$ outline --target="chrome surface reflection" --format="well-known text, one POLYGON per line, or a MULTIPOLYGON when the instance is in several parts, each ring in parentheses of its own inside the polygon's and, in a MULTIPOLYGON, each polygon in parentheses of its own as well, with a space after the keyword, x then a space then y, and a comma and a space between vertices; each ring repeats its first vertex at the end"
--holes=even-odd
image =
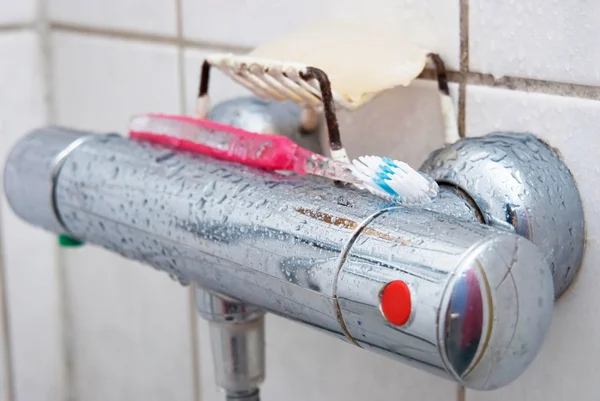
POLYGON ((301 146, 317 153, 323 152, 318 135, 319 127, 310 132, 304 132, 301 127, 301 118, 302 108, 292 101, 284 102, 263 100, 252 96, 229 99, 216 105, 209 111, 209 119, 218 122, 254 132, 266 134, 276 134, 288 137, 301 146))
POLYGON ((480 344, 483 331, 484 308, 481 284, 475 269, 471 267, 459 275, 454 283, 444 322, 445 329, 444 336, 447 357, 457 374, 462 377, 474 361, 480 344))

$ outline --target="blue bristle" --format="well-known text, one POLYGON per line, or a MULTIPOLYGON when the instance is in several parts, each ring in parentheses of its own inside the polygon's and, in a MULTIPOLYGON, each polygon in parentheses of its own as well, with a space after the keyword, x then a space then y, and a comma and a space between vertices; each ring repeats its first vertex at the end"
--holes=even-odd
POLYGON ((375 176, 383 180, 389 180, 391 179, 389 175, 389 174, 386 173, 381 171, 379 171, 375 173, 375 176))
POLYGON ((393 170, 388 166, 386 165, 380 165, 379 168, 382 171, 388 174, 394 174, 393 170))
POLYGON ((379 178, 374 178, 373 181, 376 184, 382 189, 389 194, 393 196, 398 196, 398 193, 393 190, 385 181, 379 178))
POLYGON ((407 171, 398 165, 395 160, 388 158, 382 158, 382 160, 388 165, 386 166, 389 170, 390 168, 390 173, 394 174, 395 172, 392 171, 391 168, 392 167, 396 168, 401 170, 402 172, 407 173, 407 171))
POLYGON ((399 168, 399 166, 395 163, 396 162, 390 159, 391 160, 387 162, 387 165, 391 167, 399 168))

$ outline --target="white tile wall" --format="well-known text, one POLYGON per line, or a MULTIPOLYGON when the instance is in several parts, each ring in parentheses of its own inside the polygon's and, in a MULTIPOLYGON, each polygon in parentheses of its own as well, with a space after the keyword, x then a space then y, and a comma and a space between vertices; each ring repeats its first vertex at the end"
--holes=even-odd
POLYGON ((20 0, 16 1, 12 0, 0 0, 0 26, 3 24, 15 24, 33 22, 36 11, 36 0, 20 0))
POLYGON ((0 328, 0 401, 8 401, 12 395, 11 392, 10 362, 8 338, 7 332, 5 330, 7 316, 5 312, 5 292, 3 287, 4 281, 4 267, 3 264, 0 268, 0 328))
POLYGON ((55 109, 57 122, 80 128, 92 129, 102 131, 111 130, 121 133, 125 133, 132 114, 154 111, 176 113, 180 111, 177 52, 174 47, 131 41, 122 41, 91 36, 57 33, 52 36, 52 45, 54 50, 52 67, 53 75, 55 109))
MULTIPOLYGON (((55 237, 20 221, 12 212, 3 197, 2 202, 2 243, 5 268, 5 284, 8 306, 11 347, 15 394, 18 400, 55 400, 64 398, 64 371, 62 348, 61 314, 57 266, 55 256, 55 237)), ((1 138, 0 147, 0 161, 3 165, 8 152, 16 140, 26 131, 46 123, 46 110, 43 102, 45 85, 42 79, 37 37, 31 32, 0 34, 0 125, 1 138)))
MULTIPOLYGON (((459 62, 459 0, 431 0, 427 1, 403 0, 394 1, 384 0, 372 0, 367 2, 360 0, 306 0, 299 2, 269 1, 265 0, 226 2, 218 0, 182 0, 183 10, 184 33, 186 37, 194 40, 246 47, 251 47, 268 40, 273 37, 301 27, 306 24, 324 19, 339 18, 352 20, 366 18, 373 20, 385 20, 401 23, 409 17, 417 16, 424 19, 431 26, 437 40, 424 42, 433 50, 440 53, 451 68, 457 69, 459 62)), ((422 32, 422 26, 411 27, 407 24, 407 32, 422 32)))
POLYGON ((499 1, 470 0, 470 69, 474 71, 492 73, 499 76, 507 75, 596 85, 600 84, 600 32, 597 27, 600 16, 600 2, 573 0, 569 1, 557 0, 499 1))
POLYGON ((100 1, 96 0, 90 1, 66 0, 48 0, 50 18, 54 21, 95 28, 114 29, 164 35, 176 35, 176 13, 174 0, 106 0, 100 1))
POLYGON ((586 219, 587 243, 583 266, 573 286, 558 300, 554 314, 551 330, 541 353, 527 372, 514 383, 503 389, 488 393, 468 392, 467 401, 531 400, 542 401, 560 401, 570 399, 594 401, 600 399, 597 371, 594 367, 600 354, 600 344, 597 340, 600 327, 596 306, 600 303, 600 277, 596 265, 600 257, 600 221, 597 217, 600 212, 600 197, 598 156, 600 152, 600 101, 594 101, 494 89, 474 86, 468 89, 467 119, 468 136, 476 136, 499 130, 530 131, 545 140, 552 146, 558 148, 576 180, 582 197, 586 219))
MULTIPOLYGON (((191 400, 193 396, 193 381, 189 290, 178 285, 164 274, 93 247, 86 247, 80 250, 65 250, 65 258, 67 303, 69 307, 68 326, 74 396, 81 400, 191 400)), ((55 107, 58 123, 81 128, 125 133, 129 117, 135 113, 153 111, 180 112, 176 48, 165 46, 56 33, 52 39, 54 51, 53 75, 55 107)))
MULTIPOLYGON (((285 2, 194 0, 0 0, 0 163, 16 138, 28 129, 46 123, 42 55, 52 58, 48 67, 54 121, 81 129, 124 131, 132 113, 155 111, 174 113, 193 110, 200 64, 208 49, 225 45, 249 48, 272 37, 321 18, 372 19, 392 21, 402 26, 408 15, 422 14, 432 22, 437 41, 422 37, 421 27, 406 29, 443 56, 450 69, 459 70, 459 0, 370 0, 285 2), (32 22, 44 1, 55 33, 38 39, 33 29, 27 32, 7 31, 7 26, 32 22), (178 2, 181 6, 186 49, 152 42, 154 36, 176 43, 178 2), (50 40, 49 53, 41 53, 40 40, 50 40), (97 33, 88 35, 74 33, 88 30, 97 33), (131 40, 146 35, 147 42, 131 40), (189 44, 198 41, 204 49, 189 44), (114 38, 102 37, 106 30, 114 38)), ((195 389, 199 379, 201 401, 216 401, 224 398, 215 388, 206 323, 191 320, 190 292, 170 280, 166 275, 93 247, 63 250, 60 259, 56 258, 55 238, 18 221, 3 201, 1 210, 3 256, 15 399, 7 400, 6 359, 0 346, 0 401, 75 400, 197 400, 195 389), (194 358, 200 361, 200 376, 194 377, 194 358), (59 269, 64 269, 65 283, 59 283, 59 269), (198 343, 198 355, 193 355, 193 341, 198 343), (62 333, 68 348, 63 349, 62 333)), ((588 245, 581 276, 557 304, 552 329, 538 359, 523 376, 505 389, 487 393, 467 391, 467 401, 524 400, 528 401, 600 400, 594 367, 600 323, 595 309, 600 278, 592 266, 600 257, 598 202, 600 102, 475 86, 469 86, 466 99, 467 135, 480 135, 499 129, 532 131, 559 148, 579 183, 587 218, 588 245)), ((472 71, 590 85, 600 85, 600 31, 595 28, 600 17, 600 4, 586 0, 529 0, 502 2, 469 0, 469 66, 472 71)), ((385 400, 389 399, 463 401, 455 385, 358 349, 309 328, 269 315, 267 319, 268 377, 263 389, 264 399, 307 400, 385 400)), ((339 112, 342 135, 350 154, 372 153, 397 157, 417 167, 425 156, 442 143, 441 116, 434 82, 418 81, 411 87, 388 91, 356 113, 339 112)), ((215 71, 211 93, 215 103, 247 92, 215 71)), ((455 101, 458 85, 450 85, 455 101)), ((5 334, 0 325, 0 344, 5 334)))
POLYGON ((70 307, 67 329, 69 333, 69 350, 72 366, 71 378, 72 394, 76 400, 95 401, 118 400, 133 400, 156 401, 173 400, 192 401, 194 394, 194 379, 193 375, 189 292, 162 273, 124 259, 101 249, 89 246, 76 250, 65 250, 65 259, 67 296, 66 301, 70 307))

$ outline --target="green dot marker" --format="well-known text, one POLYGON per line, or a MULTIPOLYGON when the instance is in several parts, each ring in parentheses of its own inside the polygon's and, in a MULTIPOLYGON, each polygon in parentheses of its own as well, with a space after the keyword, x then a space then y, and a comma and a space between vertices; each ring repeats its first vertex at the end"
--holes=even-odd
POLYGON ((83 245, 84 243, 70 236, 62 234, 58 236, 58 241, 60 246, 63 247, 78 247, 83 245))

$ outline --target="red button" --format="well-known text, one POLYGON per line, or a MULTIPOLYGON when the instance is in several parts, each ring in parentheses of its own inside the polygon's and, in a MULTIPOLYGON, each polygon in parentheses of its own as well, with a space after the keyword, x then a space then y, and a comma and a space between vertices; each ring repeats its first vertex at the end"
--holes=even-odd
POLYGON ((398 326, 406 324, 410 318, 412 305, 410 290, 407 284, 404 281, 396 280, 387 284, 382 291, 380 300, 382 315, 392 324, 398 326))

